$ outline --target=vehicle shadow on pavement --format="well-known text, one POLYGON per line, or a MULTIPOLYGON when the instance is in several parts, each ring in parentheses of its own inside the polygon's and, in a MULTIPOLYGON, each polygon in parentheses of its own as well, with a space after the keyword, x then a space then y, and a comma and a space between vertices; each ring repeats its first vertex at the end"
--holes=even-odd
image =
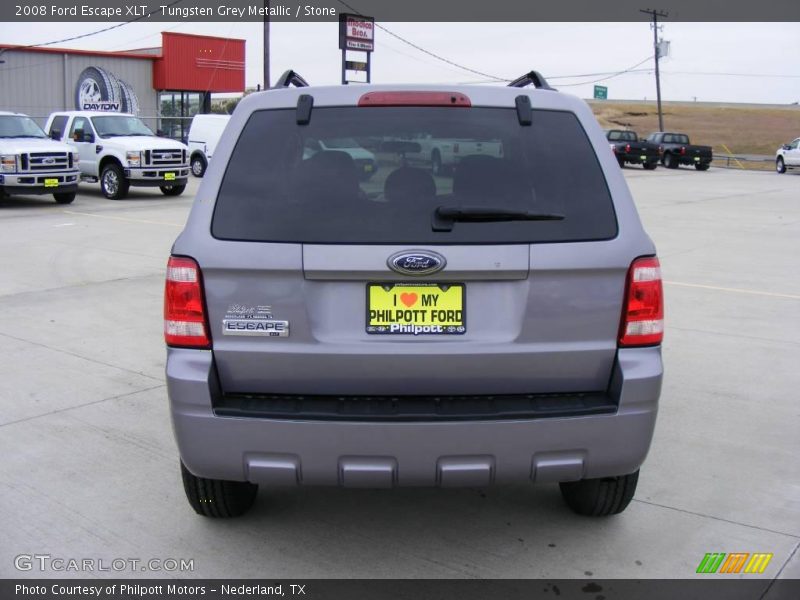
POLYGON ((57 204, 51 195, 35 196, 19 196, 15 195, 10 197, 0 197, 0 209, 56 209, 60 210, 70 205, 57 204))
POLYGON ((99 184, 93 184, 90 186, 81 186, 76 202, 80 201, 82 197, 85 199, 96 199, 105 202, 124 205, 126 202, 138 200, 176 200, 188 198, 193 199, 193 195, 186 194, 175 197, 171 197, 165 196, 157 187, 147 188, 149 187, 131 188, 125 198, 117 200, 113 200, 105 198, 100 189, 99 184))

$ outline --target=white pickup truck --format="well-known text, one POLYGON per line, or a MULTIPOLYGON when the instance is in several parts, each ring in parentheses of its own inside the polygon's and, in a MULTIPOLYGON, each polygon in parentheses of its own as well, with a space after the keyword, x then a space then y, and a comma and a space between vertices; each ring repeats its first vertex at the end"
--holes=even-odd
POLYGON ((16 194, 53 194, 56 201, 61 204, 71 203, 75 197, 80 174, 78 166, 79 160, 77 152, 67 145, 48 139, 43 130, 29 117, 23 114, 0 111, 0 196, 16 194))
POLYGON ((439 138, 426 134, 406 140, 420 144, 420 153, 412 152, 406 154, 406 158, 411 161, 417 162, 421 161, 430 164, 432 171, 434 175, 441 175, 452 170, 463 157, 470 155, 483 155, 502 159, 502 143, 498 140, 485 140, 446 138, 439 138))
POLYGON ((137 117, 132 114, 88 111, 64 111, 51 114, 45 128, 51 138, 68 143, 80 153, 81 181, 99 181, 102 193, 108 199, 121 199, 126 197, 130 186, 159 187, 163 194, 170 196, 180 195, 185 189, 189 171, 187 146, 174 140, 158 137, 137 117))

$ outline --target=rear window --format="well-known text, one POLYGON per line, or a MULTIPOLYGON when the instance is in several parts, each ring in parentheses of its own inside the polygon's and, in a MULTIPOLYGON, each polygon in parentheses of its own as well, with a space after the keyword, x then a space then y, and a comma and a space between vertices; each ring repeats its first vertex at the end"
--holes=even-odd
POLYGON ((560 242, 609 239, 616 236, 617 225, 610 193, 596 155, 577 117, 570 112, 534 110, 532 126, 520 126, 515 109, 495 108, 405 107, 314 107, 309 125, 297 126, 295 109, 265 110, 252 113, 234 149, 218 192, 211 233, 218 239, 269 242, 389 244, 460 244, 560 242), (563 221, 456 222, 450 231, 434 231, 431 222, 437 207, 495 209, 564 215, 563 221))
POLYGON ((608 137, 609 141, 638 141, 638 139, 635 132, 627 131, 619 131, 613 130, 608 133, 608 137))
POLYGON ((684 134, 666 134, 664 137, 664 142, 667 143, 688 144, 689 142, 688 136, 684 134))

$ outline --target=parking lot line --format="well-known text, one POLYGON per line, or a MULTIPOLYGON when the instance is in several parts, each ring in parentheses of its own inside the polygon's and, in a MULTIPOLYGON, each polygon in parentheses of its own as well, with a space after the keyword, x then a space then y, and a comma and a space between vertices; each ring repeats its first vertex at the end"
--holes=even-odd
POLYGON ((745 294, 794 299, 800 300, 800 295, 786 294, 736 288, 731 288, 698 284, 670 281, 664 281, 664 284, 685 287, 705 289, 745 294))
POLYGON ((150 224, 182 228, 183 224, 179 224, 160 221, 122 217, 111 216, 85 212, 64 210, 62 212, 66 214, 78 215, 112 220, 146 224, 150 224))

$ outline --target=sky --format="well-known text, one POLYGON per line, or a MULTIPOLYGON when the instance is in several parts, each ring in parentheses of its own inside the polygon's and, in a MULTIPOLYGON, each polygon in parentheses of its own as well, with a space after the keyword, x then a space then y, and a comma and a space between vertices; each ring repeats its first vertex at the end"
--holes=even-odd
MULTIPOLYGON (((653 57, 653 34, 648 22, 632 23, 378 23, 372 60, 372 83, 489 83, 492 78, 511 79, 533 69, 542 73, 555 88, 586 98, 592 97, 594 84, 608 86, 608 99, 654 100, 656 96, 653 57), (432 53, 481 74, 456 67, 407 44, 395 35, 432 53)), ((796 60, 800 46, 800 23, 670 23, 667 19, 659 36, 671 43, 671 55, 660 61, 663 100, 788 104, 800 102, 800 63, 796 60)), ((161 30, 246 39, 246 85, 253 88, 263 80, 263 40, 261 23, 226 22, 222 23, 167 22, 163 23, 131 23, 112 31, 54 46, 109 51, 160 45, 161 30)), ((314 85, 340 83, 341 53, 338 49, 338 23, 271 23, 271 80, 290 67, 314 85)), ((0 42, 12 44, 40 43, 92 32, 111 24, 93 23, 37 23, 1 24, 0 42)))

